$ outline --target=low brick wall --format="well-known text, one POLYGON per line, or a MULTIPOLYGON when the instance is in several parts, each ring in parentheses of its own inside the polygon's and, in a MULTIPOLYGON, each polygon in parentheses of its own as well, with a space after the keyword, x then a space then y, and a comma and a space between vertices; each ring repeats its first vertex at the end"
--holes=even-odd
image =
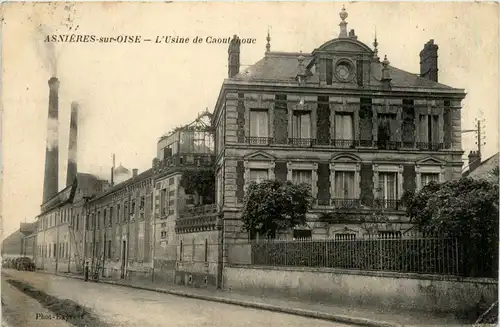
POLYGON ((239 266, 233 265, 224 268, 224 289, 262 296, 273 296, 280 295, 300 299, 318 302, 371 306, 386 309, 403 309, 432 312, 451 313, 463 312, 474 310, 481 301, 491 304, 498 299, 498 280, 473 278, 462 278, 447 276, 422 275, 380 272, 357 271, 337 269, 239 266))

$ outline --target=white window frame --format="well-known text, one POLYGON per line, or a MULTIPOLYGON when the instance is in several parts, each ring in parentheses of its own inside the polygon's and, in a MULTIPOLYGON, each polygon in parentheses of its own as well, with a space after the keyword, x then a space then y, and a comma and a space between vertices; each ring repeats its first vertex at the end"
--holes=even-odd
POLYGON ((245 161, 244 162, 244 182, 245 180, 244 188, 246 189, 250 183, 250 169, 260 169, 264 170, 267 169, 268 171, 268 177, 270 180, 274 180, 275 178, 274 170, 275 166, 275 162, 273 161, 253 161, 247 160, 245 161))
POLYGON ((287 180, 292 182, 293 180, 292 178, 293 170, 309 170, 311 171, 312 181, 311 189, 312 197, 316 199, 317 198, 318 188, 317 184, 318 178, 318 165, 317 163, 295 162, 287 162, 287 180))
POLYGON ((375 199, 379 199, 378 194, 379 194, 378 190, 379 180, 379 173, 397 173, 397 199, 395 200, 400 200, 402 196, 403 192, 403 165, 395 164, 373 164, 373 193, 375 199))
MULTIPOLYGON (((248 136, 250 137, 265 138, 269 138, 271 133, 271 129, 270 114, 270 110, 267 108, 250 108, 249 111, 249 127, 248 136), (263 136, 259 135, 258 136, 252 135, 251 130, 252 130, 252 112, 265 112, 267 115, 267 133, 266 131, 267 136, 263 136)), ((253 123, 257 123, 258 125, 258 122, 253 122, 253 123)))
POLYGON ((422 174, 439 174, 439 183, 443 183, 445 179, 444 176, 445 169, 444 165, 418 165, 415 167, 416 173, 416 184, 417 188, 416 190, 417 192, 423 188, 422 183, 422 174))
POLYGON ((330 198, 335 200, 335 174, 338 170, 338 172, 354 172, 354 199, 359 199, 361 191, 360 188, 360 171, 361 167, 360 163, 330 162, 330 198))

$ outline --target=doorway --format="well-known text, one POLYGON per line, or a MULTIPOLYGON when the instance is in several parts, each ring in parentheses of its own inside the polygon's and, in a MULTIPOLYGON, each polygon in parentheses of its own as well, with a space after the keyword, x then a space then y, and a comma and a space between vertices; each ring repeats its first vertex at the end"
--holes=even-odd
POLYGON ((125 277, 126 259, 126 247, 127 245, 125 240, 123 240, 122 247, 121 264, 121 279, 124 279, 125 277))

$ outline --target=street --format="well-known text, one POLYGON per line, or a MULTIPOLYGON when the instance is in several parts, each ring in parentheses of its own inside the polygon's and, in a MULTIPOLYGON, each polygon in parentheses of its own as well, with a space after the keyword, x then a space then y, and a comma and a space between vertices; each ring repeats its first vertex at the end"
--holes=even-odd
MULTIPOLYGON (((256 326, 297 326, 342 327, 347 325, 285 314, 208 301, 187 298, 171 295, 99 283, 95 283, 45 274, 4 269, 9 278, 27 282, 36 288, 60 299, 69 299, 89 308, 104 322, 109 326, 168 326, 177 327, 226 326, 231 327, 256 326)), ((46 326, 34 318, 33 310, 41 310, 37 307, 25 306, 25 302, 19 303, 20 299, 19 291, 9 288, 9 292, 2 291, 2 298, 8 309, 3 311, 3 319, 8 322, 20 314, 23 310, 25 319, 32 319, 29 324, 20 324, 24 326, 46 326), (25 312, 32 312, 32 317, 25 312)), ((2 290, 5 290, 4 285, 8 284, 4 282, 6 276, 2 272, 2 290)), ((34 301, 30 298, 30 304, 34 301)))

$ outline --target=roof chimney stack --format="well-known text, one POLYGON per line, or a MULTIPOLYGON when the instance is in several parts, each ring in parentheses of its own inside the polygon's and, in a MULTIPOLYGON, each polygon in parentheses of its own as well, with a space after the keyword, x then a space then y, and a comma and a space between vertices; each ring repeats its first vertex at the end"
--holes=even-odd
POLYGON ((59 138, 58 129, 59 125, 58 116, 58 108, 59 100, 58 96, 60 83, 56 77, 51 77, 48 82, 49 86, 49 98, 48 119, 47 136, 46 145, 45 168, 43 194, 43 203, 44 203, 56 194, 58 193, 59 155, 59 138))
POLYGON ((432 39, 424 45, 424 49, 420 53, 420 76, 427 79, 431 80, 438 83, 438 45, 434 44, 434 40, 432 39))
POLYGON ((469 173, 470 173, 480 166, 481 162, 481 156, 479 152, 477 151, 470 151, 468 158, 469 173))
POLYGON ((136 169, 132 169, 133 174, 132 175, 133 179, 134 178, 138 176, 138 169, 134 168, 136 169))
POLYGON ((78 114, 79 106, 77 102, 72 102, 71 105, 70 128, 69 137, 68 158, 67 167, 67 175, 66 186, 69 186, 73 184, 76 178, 77 174, 77 146, 78 114))
POLYGON ((229 45, 228 52, 228 77, 231 78, 239 74, 240 66, 240 47, 241 43, 239 37, 235 34, 229 45))

